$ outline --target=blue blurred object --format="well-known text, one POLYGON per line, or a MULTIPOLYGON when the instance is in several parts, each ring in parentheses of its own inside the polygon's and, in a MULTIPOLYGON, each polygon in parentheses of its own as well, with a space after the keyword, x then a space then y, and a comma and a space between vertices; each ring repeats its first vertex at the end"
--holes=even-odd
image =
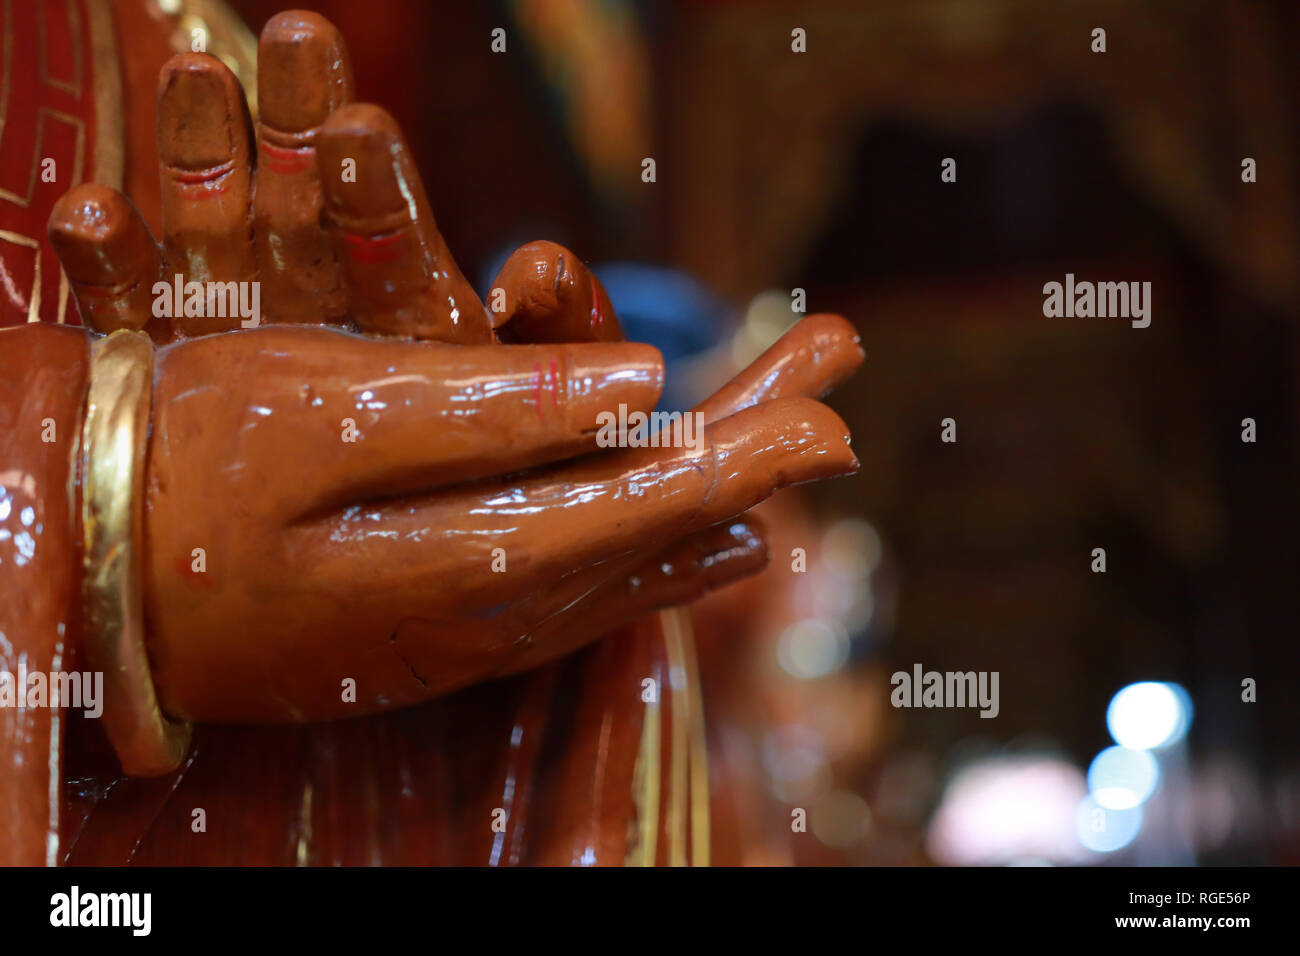
POLYGON ((668 361, 700 353, 718 344, 722 334, 722 319, 726 312, 725 304, 688 275, 671 269, 632 262, 614 262, 591 267, 605 287, 630 339, 653 344, 661 350, 668 361))
POLYGON ((690 409, 698 399, 679 370, 682 361, 698 355, 718 345, 725 334, 729 310, 725 303, 690 276, 676 270, 633 262, 614 262, 592 267, 593 272, 604 286, 629 340, 653 344, 663 353, 666 366, 665 388, 658 407, 669 411, 690 409))

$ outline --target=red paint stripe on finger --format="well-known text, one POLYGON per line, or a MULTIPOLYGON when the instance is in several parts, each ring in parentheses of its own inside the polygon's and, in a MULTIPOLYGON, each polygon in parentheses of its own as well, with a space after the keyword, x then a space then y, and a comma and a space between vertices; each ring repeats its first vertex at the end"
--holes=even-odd
POLYGON ((285 175, 301 174, 312 169, 315 159, 315 148, 311 146, 292 148, 281 147, 265 142, 260 142, 260 150, 266 160, 265 166, 272 172, 285 175))
POLYGON ((544 418, 542 399, 543 379, 543 373, 541 367, 540 362, 535 362, 533 367, 534 383, 534 401, 539 420, 544 418))
POLYGON ((230 182, 230 175, 234 169, 234 162, 230 161, 208 169, 194 171, 165 166, 166 174, 175 190, 187 201, 203 201, 223 195, 227 192, 230 182))
POLYGON ((399 258, 405 251, 399 244, 407 237, 403 230, 379 236, 367 236, 344 232, 340 234, 347 244, 348 254, 354 261, 370 263, 389 261, 399 258))

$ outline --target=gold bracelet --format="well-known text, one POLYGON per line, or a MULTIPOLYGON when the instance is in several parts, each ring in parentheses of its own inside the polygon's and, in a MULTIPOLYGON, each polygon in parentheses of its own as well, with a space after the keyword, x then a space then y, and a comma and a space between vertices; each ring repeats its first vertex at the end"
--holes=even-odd
POLYGON ((158 776, 178 768, 189 748, 192 728, 188 722, 171 720, 162 713, 156 696, 144 640, 142 578, 144 465, 150 415, 154 348, 145 335, 122 329, 92 344, 87 408, 82 434, 83 475, 82 508, 84 567, 83 589, 85 645, 90 667, 104 674, 103 725, 127 775, 158 776))

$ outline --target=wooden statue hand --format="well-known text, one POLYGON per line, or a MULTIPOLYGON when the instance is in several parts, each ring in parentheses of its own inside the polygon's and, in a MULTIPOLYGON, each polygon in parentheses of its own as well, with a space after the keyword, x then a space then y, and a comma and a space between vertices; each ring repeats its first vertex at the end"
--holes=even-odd
POLYGON ((497 280, 504 306, 489 314, 460 273, 434 221, 401 132, 380 108, 352 103, 346 53, 334 28, 315 15, 296 13, 273 18, 260 39, 258 169, 239 85, 219 61, 196 53, 176 57, 163 69, 158 110, 165 211, 161 247, 125 197, 101 186, 78 186, 59 202, 50 232, 87 323, 98 330, 144 329, 158 342, 147 465, 144 598, 149 656, 161 705, 171 715, 202 721, 324 720, 407 705, 476 681, 542 664, 655 607, 683 602, 764 565, 762 530, 739 515, 780 487, 851 472, 857 467, 843 422, 816 400, 862 361, 851 327, 836 316, 811 316, 699 410, 707 424, 699 441, 685 447, 601 448, 596 439, 600 413, 649 411, 658 399, 664 370, 656 349, 622 342, 609 298, 575 255, 549 243, 532 243, 514 255, 497 280), (240 317, 156 316, 152 289, 178 272, 184 281, 262 282, 263 327, 240 329, 240 317))

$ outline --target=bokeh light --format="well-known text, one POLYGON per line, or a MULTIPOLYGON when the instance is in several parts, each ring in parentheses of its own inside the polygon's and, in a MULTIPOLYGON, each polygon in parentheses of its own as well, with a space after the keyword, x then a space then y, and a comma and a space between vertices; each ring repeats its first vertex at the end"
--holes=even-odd
POLYGON ((826 676, 840 669, 849 657, 849 637, 844 627, 837 621, 814 618, 796 621, 783 632, 778 644, 778 658, 783 669, 792 676, 803 679, 814 679, 826 676))
POLYGON ((1116 743, 1132 750, 1145 750, 1168 746, 1180 740, 1185 736, 1191 717, 1190 697, 1182 687, 1176 684, 1153 682, 1141 682, 1128 685, 1114 695, 1107 709, 1107 726, 1116 743))
POLYGON ((1062 863, 1077 862, 1082 856, 1075 834, 1075 810, 1087 793, 1082 773, 1074 765, 1053 757, 1039 755, 986 757, 960 770, 948 783, 927 835, 926 850, 936 861, 949 865, 994 865, 1032 861, 1062 863))
POLYGON ((846 848, 861 842, 868 834, 871 828, 872 818, 868 804, 859 794, 842 789, 832 791, 819 799, 812 807, 810 822, 814 835, 827 846, 846 848))
POLYGON ((1119 746, 1112 746, 1100 752, 1094 759, 1089 769, 1087 779, 1091 795, 1100 806, 1114 810, 1125 810, 1139 806, 1154 792, 1159 778, 1159 770, 1156 760, 1146 750, 1135 750, 1119 746))
POLYGON ((1075 817, 1076 832, 1079 843, 1088 850, 1104 853, 1117 851, 1132 843, 1140 831, 1143 820, 1143 813, 1140 806, 1119 810, 1101 806, 1093 796, 1087 796, 1079 803, 1075 817))

